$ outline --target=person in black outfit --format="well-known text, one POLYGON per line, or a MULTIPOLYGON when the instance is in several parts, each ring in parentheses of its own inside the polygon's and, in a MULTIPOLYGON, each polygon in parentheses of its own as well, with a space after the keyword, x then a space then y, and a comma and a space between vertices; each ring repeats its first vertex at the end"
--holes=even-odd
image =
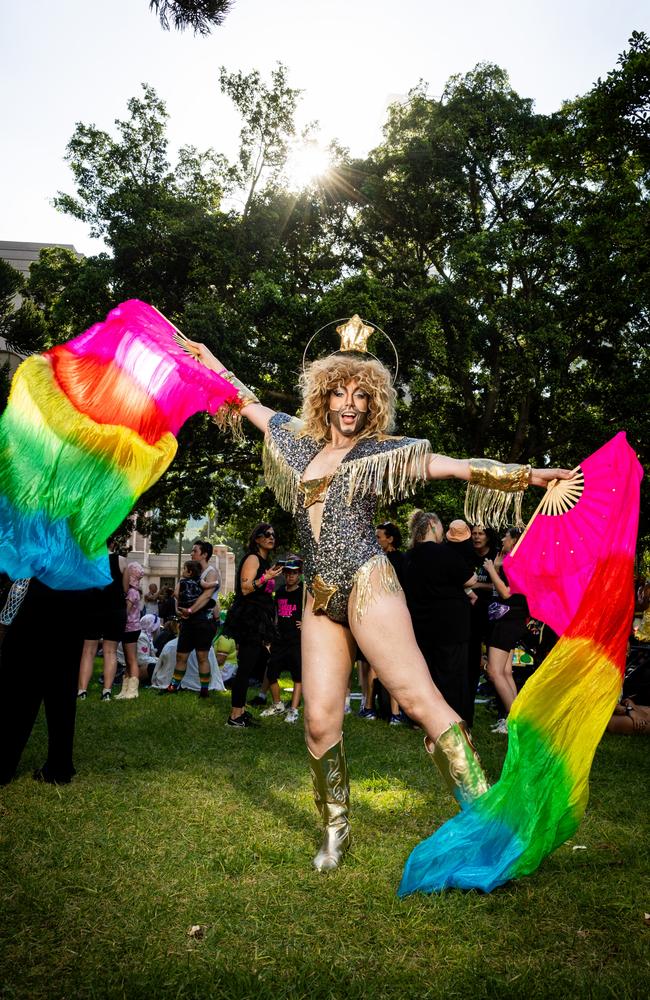
POLYGON ((454 544, 443 544, 443 527, 436 514, 416 510, 410 520, 412 547, 406 556, 406 597, 417 642, 423 654, 434 682, 449 705, 459 713, 466 711, 467 697, 467 660, 470 623, 470 603, 464 588, 474 582, 465 560, 454 544))
POLYGON ((487 559, 495 560, 499 549, 498 542, 494 532, 479 525, 474 525, 471 530, 471 538, 474 554, 473 568, 476 578, 472 588, 476 598, 471 608, 471 622, 468 661, 468 690, 467 709, 463 716, 470 726, 473 722, 475 700, 482 672, 483 645, 487 649, 491 624, 488 617, 488 608, 493 599, 492 594, 492 583, 483 562, 487 559))
POLYGON ((285 706, 280 697, 279 676, 284 671, 290 671, 294 686, 290 707, 285 717, 287 722, 297 722, 302 686, 300 631, 304 598, 304 588, 300 579, 301 561, 294 555, 288 559, 283 571, 285 583, 276 590, 277 628, 277 636, 273 639, 266 673, 272 697, 272 705, 261 713, 261 716, 284 715, 285 706))
POLYGON ((400 551, 402 546, 402 537, 401 532, 398 526, 391 522, 383 522, 376 527, 375 535, 383 551, 387 556, 394 568, 400 584, 404 587, 404 553, 400 551))
MULTIPOLYGON (((487 672, 508 714, 517 694, 517 690, 512 672, 513 650, 526 635, 526 623, 529 617, 528 605, 524 595, 511 592, 503 567, 503 559, 514 547, 521 533, 513 528, 507 531, 502 539, 502 549, 495 560, 485 559, 484 564, 493 585, 493 595, 489 610, 489 617, 492 623, 492 627, 489 639, 487 672)), ((505 720, 501 720, 502 724, 497 724, 496 731, 503 733, 507 732, 505 720)))
MULTIPOLYGON (((0 786, 12 781, 42 703, 44 705, 48 736, 48 752, 46 762, 32 774, 36 780, 57 784, 68 784, 74 775, 73 754, 79 662, 83 645, 83 618, 80 608, 86 592, 54 590, 33 579, 28 584, 23 601, 10 622, 5 626, 0 659, 0 786), (32 656, 27 671, 25 661, 26 651, 33 648, 35 634, 57 637, 57 657, 56 670, 48 656, 32 656)), ((4 618, 3 608, 8 608, 3 599, 0 603, 0 612, 4 618)))
POLYGON ((108 540, 109 564, 112 582, 104 588, 84 591, 83 606, 86 610, 84 626, 84 641, 79 669, 79 685, 78 696, 82 699, 86 698, 88 686, 92 676, 94 660, 101 638, 104 662, 104 678, 102 696, 102 701, 110 701, 112 686, 117 667, 117 645, 122 639, 125 631, 127 612, 125 595, 129 587, 128 565, 125 557, 119 554, 116 544, 108 540))
MULTIPOLYGON (((359 716, 367 718, 375 718, 374 703, 374 694, 377 689, 379 697, 380 711, 383 718, 386 713, 385 705, 387 701, 389 726, 399 726, 409 721, 396 700, 386 690, 378 679, 376 673, 372 667, 367 665, 367 679, 366 698, 359 716)), ((395 570, 400 585, 405 588, 405 561, 404 553, 400 551, 402 546, 402 535, 399 527, 392 522, 383 522, 376 527, 375 534, 380 545, 395 570)))
POLYGON ((169 587, 165 587, 161 592, 160 598, 158 604, 158 614, 161 621, 165 622, 176 617, 176 606, 173 594, 173 588, 169 587))
POLYGON ((275 545, 275 532, 272 525, 263 522, 257 525, 250 537, 247 550, 238 567, 235 599, 226 619, 223 631, 238 642, 238 667, 231 689, 231 711, 226 725, 233 728, 245 728, 254 724, 251 716, 245 710, 249 678, 256 677, 263 678, 268 658, 268 648, 275 635, 274 579, 282 573, 282 567, 272 565, 270 557, 275 545))

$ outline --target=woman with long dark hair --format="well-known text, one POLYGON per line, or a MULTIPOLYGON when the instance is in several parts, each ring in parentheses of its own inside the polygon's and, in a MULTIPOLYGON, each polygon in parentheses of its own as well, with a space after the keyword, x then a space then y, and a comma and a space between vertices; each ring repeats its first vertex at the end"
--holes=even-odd
MULTIPOLYGON (((526 633, 526 623, 529 616, 528 606, 524 595, 511 592, 503 567, 503 559, 514 547, 521 533, 518 529, 511 528, 506 531, 501 541, 502 547, 495 560, 485 559, 484 564, 493 585, 493 598, 489 611, 492 627, 489 638, 487 673, 503 703, 507 715, 517 695, 517 690, 512 671, 513 651, 526 633)), ((507 733, 506 719, 500 719, 493 731, 507 733)))
POLYGON ((471 607, 471 624, 468 657, 468 697, 464 717, 469 725, 473 725, 475 700, 481 676, 483 661, 483 645, 487 651, 489 633, 491 624, 488 617, 488 608, 493 599, 492 593, 493 585, 484 564, 486 559, 495 559, 499 550, 499 540, 495 531, 480 524, 474 524, 471 530, 471 537, 474 554, 474 571, 478 581, 471 587, 477 598, 471 607))
POLYGON ((273 565, 271 559, 276 540, 275 531, 271 524, 262 521, 255 527, 249 539, 247 550, 239 565, 237 572, 235 601, 226 621, 224 631, 238 641, 238 668, 232 684, 231 695, 231 712, 226 725, 233 728, 247 728, 253 724, 251 716, 245 710, 249 678, 256 677, 263 678, 270 644, 275 635, 273 590, 275 578, 282 572, 282 567, 273 565))

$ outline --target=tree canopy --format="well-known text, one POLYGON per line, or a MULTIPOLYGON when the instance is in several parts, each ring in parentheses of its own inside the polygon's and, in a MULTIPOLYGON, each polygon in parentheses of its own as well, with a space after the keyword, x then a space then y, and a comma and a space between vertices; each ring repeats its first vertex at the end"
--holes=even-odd
MULTIPOLYGON (((486 63, 451 79, 438 99, 422 83, 388 112, 382 143, 361 160, 334 146, 332 166, 319 181, 294 194, 282 178, 300 96, 280 64, 266 83, 258 73, 220 73, 220 87, 234 101, 242 120, 239 153, 232 163, 214 150, 181 149, 173 165, 168 150, 166 105, 147 85, 110 132, 80 122, 66 148, 76 192, 57 196, 56 205, 103 237, 109 252, 81 260, 65 250, 48 250, 32 268, 17 336, 30 351, 74 335, 128 296, 150 300, 191 337, 205 341, 268 405, 294 413, 300 404, 296 388, 304 344, 316 329, 333 318, 358 312, 388 331, 400 350, 399 423, 411 435, 428 436, 436 451, 572 466, 623 427, 644 459, 648 430, 650 265, 649 171, 650 41, 636 33, 613 71, 585 94, 546 116, 513 90, 504 69, 486 63)), ((259 442, 251 435, 246 447, 225 440, 202 415, 181 430, 178 458, 137 507, 155 512, 148 525, 158 542, 212 503, 232 534, 259 517, 274 520, 292 545, 291 527, 260 479, 259 442)), ((424 488, 417 500, 448 517, 459 513, 461 488, 437 485, 424 488)))
POLYGON ((197 34, 205 36, 215 27, 220 26, 232 6, 232 0, 150 0, 149 7, 158 15, 161 25, 165 30, 169 30, 173 23, 174 28, 181 31, 190 28, 197 34))

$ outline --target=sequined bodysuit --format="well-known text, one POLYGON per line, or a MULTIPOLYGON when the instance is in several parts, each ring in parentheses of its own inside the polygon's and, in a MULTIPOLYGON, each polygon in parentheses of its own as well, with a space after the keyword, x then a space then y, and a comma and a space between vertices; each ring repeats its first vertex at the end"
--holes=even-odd
POLYGON ((419 481, 424 481, 431 448, 428 441, 402 437, 369 438, 359 441, 345 456, 335 473, 326 479, 302 483, 303 473, 324 445, 307 436, 300 436, 301 422, 281 412, 271 418, 265 439, 264 456, 265 477, 281 505, 296 516, 302 552, 305 560, 305 577, 308 589, 315 598, 314 612, 323 611, 331 620, 344 624, 348 623, 348 600, 353 587, 357 585, 357 613, 360 617, 377 587, 393 592, 400 589, 392 567, 375 538, 374 521, 379 497, 394 498, 410 494, 419 481), (319 541, 314 538, 308 508, 315 498, 324 500, 319 541))

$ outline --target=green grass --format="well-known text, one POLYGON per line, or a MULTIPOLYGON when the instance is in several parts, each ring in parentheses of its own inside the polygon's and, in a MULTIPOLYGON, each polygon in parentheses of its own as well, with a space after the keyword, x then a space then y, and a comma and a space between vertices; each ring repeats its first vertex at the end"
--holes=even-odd
MULTIPOLYGON (((75 781, 67 788, 38 785, 30 772, 45 759, 45 729, 39 718, 16 781, 0 792, 0 899, 1 911, 0 996, 5 1000, 52 998, 311 998, 439 998, 536 997, 638 998, 647 996, 650 929, 643 921, 650 906, 648 871, 648 740, 606 736, 596 756, 589 810, 574 840, 549 857, 535 875, 486 895, 456 892, 398 900, 395 893, 404 860, 413 845, 454 811, 423 749, 419 733, 348 717, 345 726, 352 781, 353 850, 340 872, 322 876, 309 869, 318 838, 301 727, 270 718, 260 730, 226 730, 227 695, 213 696, 207 705, 189 693, 163 699, 146 690, 137 701, 101 704, 96 687, 78 712, 75 781), (195 923, 206 928, 200 941, 187 936, 195 923)), ((499 772, 506 740, 488 733, 488 714, 480 714, 474 729, 485 765, 493 776, 499 772)))

